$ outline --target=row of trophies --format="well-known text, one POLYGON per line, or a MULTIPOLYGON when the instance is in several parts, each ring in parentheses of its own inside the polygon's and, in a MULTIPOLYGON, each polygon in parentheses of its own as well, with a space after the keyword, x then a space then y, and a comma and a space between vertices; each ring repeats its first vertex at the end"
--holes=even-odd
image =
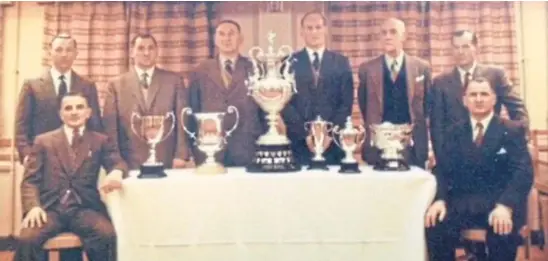
MULTIPOLYGON (((253 64, 253 69, 246 82, 250 95, 267 115, 268 131, 256 140, 257 149, 251 164, 247 166, 247 171, 255 173, 290 172, 301 170, 292 153, 288 137, 277 131, 276 124, 282 110, 297 91, 291 66, 294 61, 291 47, 284 45, 274 52, 274 33, 270 32, 268 36, 269 47, 266 53, 259 47, 250 48, 249 56, 253 64)), ((196 172, 206 174, 226 173, 225 167, 215 161, 215 154, 222 150, 227 143, 227 139, 237 127, 239 120, 237 107, 229 106, 226 112, 193 112, 191 108, 184 108, 181 113, 181 122, 183 129, 194 141, 198 149, 206 154, 206 161, 196 168, 196 172), (197 132, 189 131, 183 122, 186 115, 193 115, 197 123, 197 132), (227 113, 236 115, 234 126, 228 130, 223 130, 223 119, 227 113), (203 131, 202 127, 207 126, 209 131, 203 131)), ((305 123, 304 128, 310 133, 313 156, 308 169, 328 169, 323 155, 329 144, 326 140, 331 132, 332 140, 344 151, 345 156, 341 161, 340 173, 360 173, 354 154, 366 139, 366 130, 361 126, 354 127, 349 116, 344 127, 336 126, 318 116, 315 120, 305 123)), ((156 145, 166 139, 174 129, 176 120, 173 111, 163 115, 149 115, 143 116, 134 112, 131 119, 133 132, 144 139, 150 147, 149 157, 140 169, 140 178, 154 178, 166 176, 163 164, 157 161, 155 149, 156 145), (172 122, 168 131, 163 130, 166 126, 165 122, 172 122), (134 127, 140 125, 139 131, 134 127)), ((382 151, 381 160, 374 168, 380 170, 405 170, 410 169, 401 153, 412 141, 411 136, 412 126, 407 124, 396 125, 387 122, 368 127, 372 136, 371 145, 382 151)))

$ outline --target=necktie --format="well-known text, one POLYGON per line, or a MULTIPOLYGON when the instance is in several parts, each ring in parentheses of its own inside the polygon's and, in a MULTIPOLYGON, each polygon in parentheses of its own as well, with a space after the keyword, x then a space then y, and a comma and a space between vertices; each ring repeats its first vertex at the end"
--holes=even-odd
POLYGON ((398 64, 396 60, 394 60, 390 68, 392 81, 395 82, 398 74, 398 72, 397 68, 398 64))
POLYGON ((484 127, 482 123, 480 122, 479 121, 476 125, 477 130, 477 134, 475 138, 474 143, 475 143, 477 147, 481 146, 484 138, 484 127))
POLYGON ((62 75, 60 77, 59 75, 60 85, 59 83, 58 96, 59 100, 61 100, 63 96, 65 96, 68 90, 67 89, 67 85, 65 81, 65 77, 66 76, 62 75))
POLYGON ((313 53, 314 59, 312 63, 313 68, 315 72, 319 71, 320 67, 320 63, 319 54, 316 52, 313 53))
POLYGON ((148 89, 149 85, 148 84, 148 74, 146 72, 141 75, 141 84, 144 89, 148 89))
POLYGON ((464 89, 466 89, 470 81, 471 75, 469 72, 466 72, 464 76, 464 80, 463 85, 464 89))
POLYGON ((232 61, 228 59, 228 60, 225 61, 225 65, 224 68, 226 72, 230 75, 232 75, 233 71, 232 65, 232 61))
POLYGON ((222 73, 224 83, 226 88, 227 88, 230 86, 232 79, 232 75, 233 71, 232 62, 230 59, 227 59, 224 63, 224 73, 222 73))

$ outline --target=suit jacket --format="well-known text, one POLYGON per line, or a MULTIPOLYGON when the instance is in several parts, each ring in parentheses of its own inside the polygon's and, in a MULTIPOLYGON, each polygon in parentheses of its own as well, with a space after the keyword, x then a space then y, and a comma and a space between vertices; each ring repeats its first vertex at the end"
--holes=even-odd
MULTIPOLYGON (((306 49, 303 49, 293 55, 296 61, 293 65, 296 83, 297 92, 283 110, 282 115, 287 128, 287 133, 292 145, 292 149, 297 158, 298 162, 306 164, 308 163, 312 155, 307 146, 305 140, 308 134, 304 126, 306 122, 315 120, 318 115, 325 120, 333 123, 339 126, 344 127, 347 117, 351 116, 354 92, 352 70, 348 58, 334 51, 325 50, 322 57, 319 74, 316 80, 314 75, 311 61, 306 49)), ((326 151, 325 156, 329 164, 337 164, 342 156, 343 152, 335 144, 331 144, 330 148, 326 151)))
MULTIPOLYGON (((430 129, 433 146, 437 161, 441 160, 438 156, 441 152, 447 127, 452 125, 461 120, 469 118, 467 109, 464 106, 462 101, 463 91, 463 84, 458 69, 454 68, 453 70, 441 74, 434 78, 432 89, 432 108, 430 118, 430 129)), ((523 122, 525 126, 528 126, 528 113, 522 100, 509 81, 503 70, 499 68, 480 64, 477 64, 472 78, 482 77, 486 78, 495 89, 497 97, 497 103, 495 109, 495 114, 500 114, 502 104, 507 108, 510 118, 514 120, 519 120, 523 122)))
MULTIPOLYGON (((239 114, 239 122, 234 132, 227 139, 227 143, 223 150, 216 155, 217 160, 229 166, 244 166, 252 162, 255 150, 255 142, 262 132, 261 122, 259 118, 259 113, 260 109, 251 96, 248 95, 248 89, 245 82, 249 73, 253 70, 252 63, 246 58, 239 56, 235 63, 230 84, 226 87, 222 77, 222 69, 218 57, 204 61, 193 71, 190 82, 189 94, 191 106, 194 112, 227 112, 228 106, 235 106, 239 114)), ((236 115, 233 113, 226 113, 223 119, 222 125, 224 131, 229 130, 236 122, 236 115)), ((205 154, 194 147, 193 152, 197 163, 202 163, 205 159, 205 154)), ((191 128, 196 131, 196 125, 191 128)), ((189 124, 193 120, 188 120, 189 124)))
POLYGON ((82 141, 76 149, 75 154, 71 148, 63 128, 61 127, 55 130, 37 136, 27 162, 21 187, 23 212, 26 213, 34 207, 40 207, 47 210, 60 200, 65 191, 70 189, 78 200, 82 207, 89 208, 105 213, 105 208, 101 200, 97 185, 100 168, 103 167, 109 172, 115 168, 127 173, 127 166, 121 158, 115 145, 107 139, 106 135, 86 129, 82 137, 82 141), (77 156, 71 161, 71 154, 77 156))
POLYGON ((141 89, 140 80, 134 68, 108 83, 108 91, 105 101, 103 119, 106 133, 118 147, 123 158, 128 164, 131 169, 138 169, 149 157, 149 146, 142 137, 139 120, 134 120, 137 134, 132 131, 132 114, 165 116, 170 111, 175 115, 175 119, 164 120, 164 136, 168 133, 170 126, 174 124, 173 132, 163 141, 156 145, 156 156, 158 161, 163 163, 167 168, 171 168, 173 159, 178 158, 187 160, 189 156, 185 134, 180 123, 181 110, 187 106, 187 91, 183 83, 182 77, 175 73, 156 67, 151 79, 151 83, 147 90, 147 97, 146 102, 141 89))
MULTIPOLYGON (((16 135, 15 140, 21 163, 30 152, 36 136, 43 133, 53 130, 61 126, 62 122, 59 115, 60 107, 58 96, 53 85, 54 82, 49 69, 39 77, 25 80, 19 95, 15 119, 16 135)), ((86 96, 92 111, 92 116, 88 121, 87 126, 90 130, 103 131, 98 100, 97 88, 93 82, 83 78, 72 70, 70 91, 81 92, 86 96)))
MULTIPOLYGON (((407 94, 410 118, 413 125, 413 137, 414 145, 412 151, 417 164, 422 168, 427 158, 428 146, 427 121, 429 106, 431 78, 431 70, 427 62, 417 57, 412 56, 405 54, 404 59, 407 81, 407 94)), ((384 101, 384 89, 383 70, 384 56, 382 55, 374 59, 360 65, 358 74, 360 83, 358 91, 358 102, 366 128, 366 141, 363 147, 362 156, 365 161, 371 164, 377 159, 377 152, 370 144, 371 136, 370 125, 382 123, 383 119, 384 101)))
POLYGON ((515 217, 522 225, 525 219, 527 198, 532 185, 533 176, 532 161, 528 150, 523 126, 515 122, 502 120, 495 115, 485 130, 483 144, 478 148, 473 141, 472 127, 469 119, 454 124, 447 132, 447 141, 443 145, 444 156, 448 158, 441 161, 435 172, 438 184, 437 189, 436 199, 446 200, 448 207, 456 208, 457 212, 474 214, 489 213, 497 203, 510 207, 513 211, 515 217))

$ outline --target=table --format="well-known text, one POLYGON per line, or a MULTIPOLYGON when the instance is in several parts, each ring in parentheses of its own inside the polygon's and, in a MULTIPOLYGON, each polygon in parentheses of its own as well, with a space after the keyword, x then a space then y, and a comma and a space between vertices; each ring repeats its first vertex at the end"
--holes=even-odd
POLYGON ((118 237, 118 249, 119 261, 181 260, 204 261, 334 261, 375 260, 406 261, 425 260, 424 213, 434 197, 436 184, 434 176, 424 170, 415 168, 407 172, 377 172, 367 166, 361 166, 362 174, 339 174, 335 166, 329 171, 304 171, 296 173, 268 174, 251 174, 240 168, 229 169, 226 175, 196 175, 190 170, 167 170, 168 177, 161 179, 137 179, 134 172, 130 173, 131 177, 124 180, 124 190, 110 193, 106 200, 118 237))

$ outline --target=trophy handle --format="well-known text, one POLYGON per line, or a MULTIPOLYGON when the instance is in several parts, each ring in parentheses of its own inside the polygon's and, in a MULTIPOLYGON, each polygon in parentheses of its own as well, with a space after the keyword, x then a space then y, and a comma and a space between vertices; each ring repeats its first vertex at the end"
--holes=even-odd
POLYGON ((307 132, 310 131, 310 125, 313 123, 311 122, 305 122, 304 125, 305 132, 306 130, 307 132))
POLYGON ((157 143, 162 142, 168 138, 173 131, 176 124, 175 117, 174 113, 171 111, 172 112, 167 112, 164 120, 170 118, 171 118, 172 122, 170 129, 167 134, 168 135, 164 135, 157 143))
MULTIPOLYGON (((339 142, 338 139, 339 138, 333 137, 333 140, 338 147, 342 149, 342 147, 339 142)), ((339 126, 335 126, 332 131, 333 131, 333 133, 338 135, 340 134, 339 130, 339 126)), ((340 139, 340 136, 339 137, 340 139)))
POLYGON ((226 137, 229 137, 236 128, 239 122, 239 113, 236 107, 231 105, 227 108, 228 113, 235 113, 236 115, 236 120, 233 127, 229 130, 226 132, 225 137, 225 143, 226 141, 226 137))
POLYGON ((332 131, 334 126, 334 124, 330 122, 327 122, 326 125, 326 132, 328 133, 332 131))
POLYGON ((141 139, 143 139, 139 133, 139 132, 136 131, 133 123, 134 122, 133 119, 135 118, 139 118, 137 119, 141 120, 141 116, 138 114, 134 112, 133 111, 131 115, 130 122, 131 128, 134 134, 141 139))
POLYGON ((359 134, 360 135, 364 136, 359 140, 358 144, 358 148, 360 148, 362 146, 366 139, 365 128, 363 126, 359 125, 358 124, 359 134))
POLYGON ((181 124, 183 128, 184 131, 189 135, 191 139, 196 140, 196 132, 192 132, 187 129, 184 123, 184 115, 190 115, 193 113, 191 108, 190 107, 186 107, 182 109, 181 114, 181 124))

